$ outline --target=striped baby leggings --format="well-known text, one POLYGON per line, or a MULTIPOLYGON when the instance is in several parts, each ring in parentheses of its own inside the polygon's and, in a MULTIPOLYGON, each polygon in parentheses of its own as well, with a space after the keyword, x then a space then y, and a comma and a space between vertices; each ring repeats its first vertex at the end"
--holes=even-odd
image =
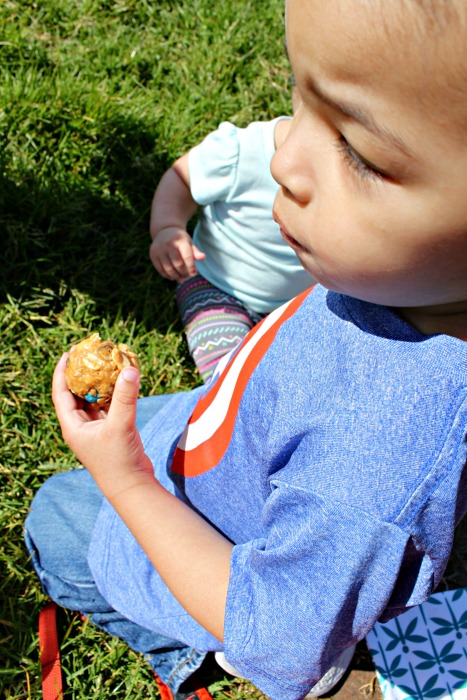
POLYGON ((257 324, 264 316, 248 309, 238 300, 214 286, 201 276, 197 274, 178 285, 176 295, 179 312, 186 334, 189 350, 204 382, 209 380, 219 360, 238 345, 253 326, 257 324))

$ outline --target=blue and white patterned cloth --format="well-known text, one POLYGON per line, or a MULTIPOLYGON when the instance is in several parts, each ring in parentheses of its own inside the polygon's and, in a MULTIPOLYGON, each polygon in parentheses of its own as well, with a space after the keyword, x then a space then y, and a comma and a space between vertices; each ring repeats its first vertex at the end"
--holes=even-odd
POLYGON ((384 624, 377 623, 366 639, 375 665, 384 700, 467 700, 467 588, 432 595, 425 603, 384 624))

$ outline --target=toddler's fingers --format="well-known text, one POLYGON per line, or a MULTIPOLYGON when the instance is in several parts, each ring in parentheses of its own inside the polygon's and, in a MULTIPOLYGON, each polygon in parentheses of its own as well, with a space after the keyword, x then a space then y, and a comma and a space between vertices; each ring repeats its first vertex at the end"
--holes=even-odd
POLYGON ((73 401, 73 396, 71 395, 65 378, 66 362, 70 353, 65 352, 58 361, 53 374, 52 383, 52 399, 56 408, 58 402, 65 401, 71 398, 73 401))
POLYGON ((138 397, 140 381, 140 375, 139 370, 135 367, 125 367, 118 376, 112 398, 111 404, 108 413, 108 420, 116 425, 122 425, 128 427, 134 424, 136 416, 136 404, 138 397))
POLYGON ((53 374, 52 387, 52 398, 58 417, 65 411, 75 408, 76 404, 75 398, 68 388, 65 377, 66 363, 69 353, 65 352, 62 356, 57 364, 53 374))

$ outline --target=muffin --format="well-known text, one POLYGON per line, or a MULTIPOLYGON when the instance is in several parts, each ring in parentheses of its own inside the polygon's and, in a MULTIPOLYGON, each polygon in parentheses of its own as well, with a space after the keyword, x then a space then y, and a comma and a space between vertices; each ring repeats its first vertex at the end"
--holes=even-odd
POLYGON ((68 387, 74 394, 92 404, 103 405, 110 403, 118 375, 123 368, 130 366, 139 367, 136 354, 130 350, 126 344, 115 345, 111 340, 102 341, 98 333, 95 333, 88 338, 78 343, 70 353, 66 365, 66 379, 68 387))

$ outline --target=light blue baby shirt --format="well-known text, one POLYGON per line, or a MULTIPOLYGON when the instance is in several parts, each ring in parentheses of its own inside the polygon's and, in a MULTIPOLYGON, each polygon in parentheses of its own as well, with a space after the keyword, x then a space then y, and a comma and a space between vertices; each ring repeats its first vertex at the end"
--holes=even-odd
POLYGON ((280 117, 268 122, 255 122, 243 129, 225 121, 189 153, 189 170, 192 196, 202 208, 194 234, 194 242, 206 255, 206 259, 197 263, 198 272, 212 284, 238 299, 247 307, 258 313, 268 313, 312 285, 313 280, 303 268, 293 251, 281 237, 279 227, 272 219, 272 209, 278 186, 270 173, 270 163, 275 151, 274 132, 277 122, 287 117, 280 117))

